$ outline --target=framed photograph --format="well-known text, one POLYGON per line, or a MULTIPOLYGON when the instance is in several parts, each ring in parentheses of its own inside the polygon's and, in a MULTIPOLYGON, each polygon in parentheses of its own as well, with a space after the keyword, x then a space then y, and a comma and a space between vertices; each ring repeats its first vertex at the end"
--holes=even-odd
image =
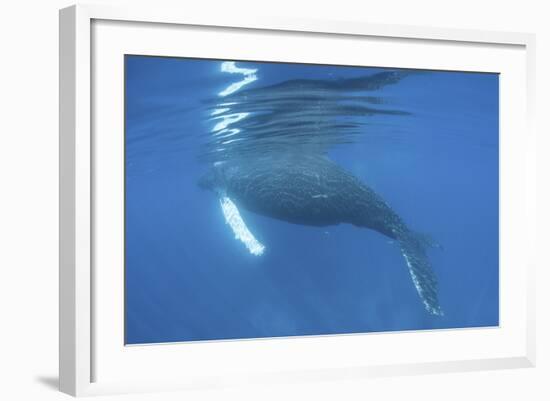
POLYGON ((103 6, 74 6, 60 11, 60 390, 73 395, 204 388, 238 385, 535 366, 534 316, 534 134, 531 128, 534 76, 534 36, 526 34, 235 16, 214 17, 146 9, 115 9, 103 6))

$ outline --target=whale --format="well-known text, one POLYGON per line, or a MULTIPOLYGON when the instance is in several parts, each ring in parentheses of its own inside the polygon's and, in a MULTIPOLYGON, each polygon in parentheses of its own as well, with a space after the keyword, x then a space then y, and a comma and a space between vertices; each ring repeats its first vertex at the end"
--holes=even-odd
POLYGON ((203 189, 213 191, 219 198, 229 223, 238 237, 249 245, 252 253, 261 254, 264 248, 248 230, 238 211, 242 208, 256 214, 294 224, 321 227, 342 224, 349 224, 377 232, 395 242, 403 257, 414 286, 426 311, 432 315, 444 315, 439 302, 437 278, 428 256, 428 249, 436 244, 426 236, 413 231, 382 197, 358 178, 330 159, 327 155, 295 151, 239 156, 211 164, 198 181, 198 185, 203 189))

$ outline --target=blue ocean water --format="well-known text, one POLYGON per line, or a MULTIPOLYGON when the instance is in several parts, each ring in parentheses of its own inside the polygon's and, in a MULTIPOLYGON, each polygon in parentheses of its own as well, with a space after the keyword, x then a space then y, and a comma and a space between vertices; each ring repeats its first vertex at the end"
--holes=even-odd
POLYGON ((139 56, 125 56, 125 193, 125 282, 126 344, 137 344, 205 340, 495 326, 499 324, 499 242, 498 75, 494 74, 211 60, 139 56), (262 154, 294 148, 324 153, 379 194, 413 230, 426 234, 442 246, 427 251, 438 280, 439 300, 445 314, 437 317, 426 312, 396 243, 377 232, 347 224, 319 227, 292 224, 239 209, 245 224, 266 249, 261 256, 251 254, 227 224, 216 193, 199 188, 197 183, 208 167, 241 154, 262 154))

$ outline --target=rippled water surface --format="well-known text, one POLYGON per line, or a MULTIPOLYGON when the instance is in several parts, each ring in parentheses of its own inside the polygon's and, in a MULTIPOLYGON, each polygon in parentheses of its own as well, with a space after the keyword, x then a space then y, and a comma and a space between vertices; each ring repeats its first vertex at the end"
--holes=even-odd
MULTIPOLYGON (((126 342, 132 344, 204 340, 493 326, 499 325, 498 244, 498 74, 453 72, 135 56, 125 56, 126 282, 126 342), (224 178, 236 171, 261 170, 260 184, 248 185, 248 190, 257 193, 288 165, 297 170, 307 160, 328 160, 375 192, 414 233, 425 252, 437 281, 437 298, 444 315, 429 313, 409 272, 399 240, 354 224, 295 224, 256 210, 220 185, 220 172, 224 178)), ((324 192, 308 192, 308 182, 301 187, 312 207, 340 192, 334 183, 324 192)), ((326 177, 320 161, 306 173, 322 181, 326 177)), ((289 193, 281 190, 278 201, 284 202, 289 193)))

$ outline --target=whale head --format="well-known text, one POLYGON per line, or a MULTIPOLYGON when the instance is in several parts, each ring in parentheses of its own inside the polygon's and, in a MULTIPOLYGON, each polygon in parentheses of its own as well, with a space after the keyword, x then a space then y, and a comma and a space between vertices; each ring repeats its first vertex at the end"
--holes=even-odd
POLYGON ((197 184, 201 189, 206 190, 218 191, 222 189, 224 181, 223 177, 223 173, 222 162, 217 162, 208 168, 208 170, 198 179, 197 184))
POLYGON ((211 170, 213 169, 210 169, 202 175, 198 180, 197 183, 198 187, 204 190, 213 190, 215 186, 216 182, 216 177, 214 171, 211 170))

